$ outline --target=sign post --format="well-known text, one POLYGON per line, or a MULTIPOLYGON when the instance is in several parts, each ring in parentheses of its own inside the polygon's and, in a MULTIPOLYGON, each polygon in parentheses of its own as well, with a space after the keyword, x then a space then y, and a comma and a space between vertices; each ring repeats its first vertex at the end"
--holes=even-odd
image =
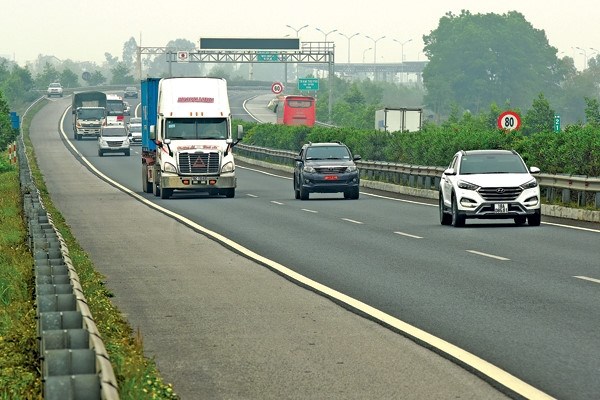
POLYGON ((512 131, 513 130, 518 130, 521 125, 521 119, 518 113, 511 111, 506 111, 499 115, 497 122, 498 129, 508 130, 512 131))

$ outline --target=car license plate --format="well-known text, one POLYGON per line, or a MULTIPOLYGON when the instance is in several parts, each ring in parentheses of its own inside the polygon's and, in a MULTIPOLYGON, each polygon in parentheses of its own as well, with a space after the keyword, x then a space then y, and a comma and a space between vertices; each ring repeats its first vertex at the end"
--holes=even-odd
POLYGON ((507 213, 508 211, 508 204, 506 203, 498 203, 494 205, 494 212, 497 213, 507 213))
POLYGON ((334 175, 326 175, 324 178, 324 179, 329 181, 333 180, 337 180, 338 178, 338 176, 334 175))

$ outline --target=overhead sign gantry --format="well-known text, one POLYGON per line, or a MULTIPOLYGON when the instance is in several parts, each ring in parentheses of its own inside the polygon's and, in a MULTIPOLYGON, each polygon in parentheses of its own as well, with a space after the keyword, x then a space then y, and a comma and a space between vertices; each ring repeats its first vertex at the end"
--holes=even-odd
POLYGON ((169 67, 169 75, 172 76, 171 67, 173 62, 180 62, 201 63, 285 63, 287 68, 288 63, 327 64, 329 81, 329 116, 331 116, 332 108, 332 93, 334 69, 334 52, 335 46, 333 42, 300 42, 299 38, 199 38, 199 49, 183 52, 175 48, 163 47, 138 47, 138 71, 140 80, 142 79, 141 58, 142 54, 165 54, 169 67))

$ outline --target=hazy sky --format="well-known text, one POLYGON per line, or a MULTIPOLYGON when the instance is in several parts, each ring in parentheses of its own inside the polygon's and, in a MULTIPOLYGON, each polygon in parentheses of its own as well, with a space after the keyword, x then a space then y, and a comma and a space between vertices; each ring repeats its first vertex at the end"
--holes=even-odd
POLYGON ((62 60, 103 62, 105 51, 121 59, 124 43, 132 37, 143 46, 165 46, 168 41, 182 38, 197 43, 200 37, 224 37, 277 38, 296 35, 295 29, 309 25, 298 33, 301 41, 323 41, 326 36, 315 28, 327 32, 338 29, 327 36, 327 41, 334 41, 336 46, 336 62, 346 62, 348 58, 348 40, 338 33, 349 35, 361 33, 350 40, 350 62, 373 61, 374 51, 365 49, 376 47, 377 62, 400 62, 402 47, 398 42, 410 41, 404 45, 404 58, 408 61, 424 60, 422 37, 436 28, 441 17, 448 11, 458 15, 463 8, 474 14, 491 12, 501 14, 511 11, 519 11, 537 29, 544 30, 550 44, 558 49, 561 57, 566 55, 574 58, 576 67, 581 70, 585 59, 596 55, 594 49, 600 50, 600 2, 596 0, 433 0, 402 1, 398 0, 372 0, 363 2, 344 0, 241 0, 223 1, 177 0, 160 1, 146 0, 97 1, 81 0, 1 0, 0 29, 0 55, 14 60, 22 66, 42 55, 52 55, 62 60), (385 36, 374 45, 374 41, 364 36, 376 39, 385 36))

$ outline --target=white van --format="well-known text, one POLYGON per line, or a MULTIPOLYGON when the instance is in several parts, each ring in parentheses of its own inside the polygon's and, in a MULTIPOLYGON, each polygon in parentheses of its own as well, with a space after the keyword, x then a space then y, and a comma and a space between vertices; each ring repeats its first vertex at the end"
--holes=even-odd
POLYGON ((106 125, 101 127, 100 135, 98 138, 98 156, 102 157, 106 153, 124 153, 125 156, 130 156, 130 142, 128 133, 126 127, 123 125, 106 125))

